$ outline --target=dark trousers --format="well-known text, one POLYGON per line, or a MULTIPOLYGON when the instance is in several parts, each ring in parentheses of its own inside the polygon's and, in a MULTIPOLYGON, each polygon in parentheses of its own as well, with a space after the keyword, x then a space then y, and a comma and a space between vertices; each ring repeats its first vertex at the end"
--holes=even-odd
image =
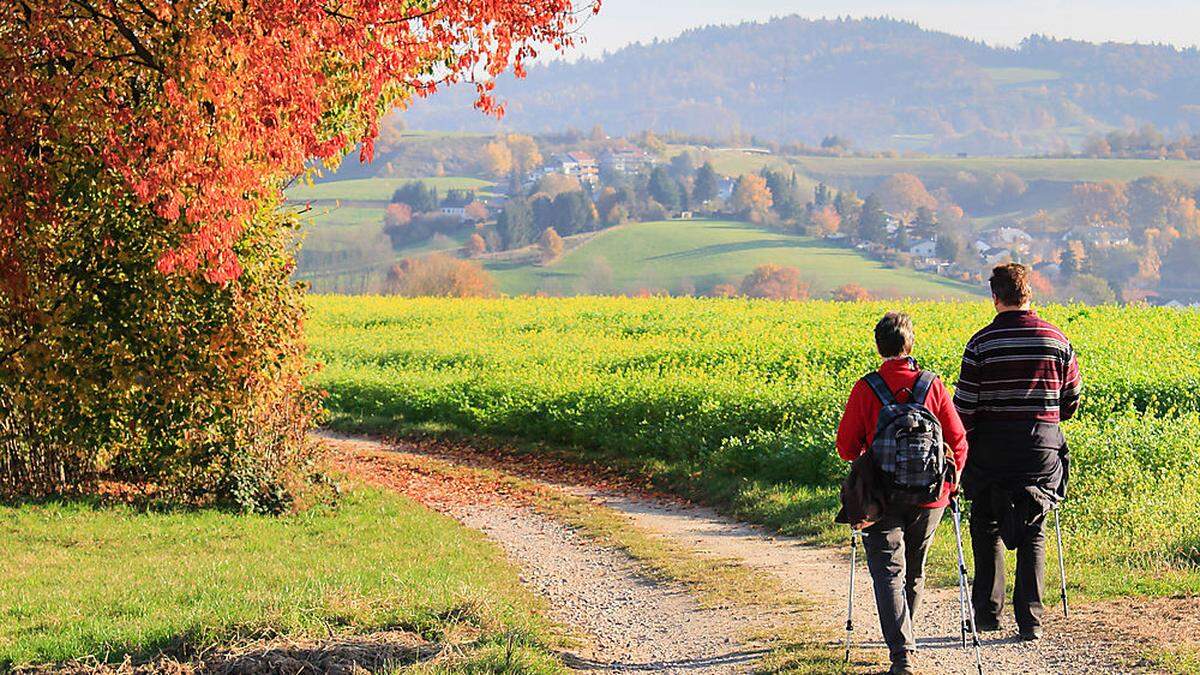
POLYGON ((883 519, 864 530, 863 541, 874 590, 883 635, 892 658, 903 657, 916 649, 912 620, 919 605, 924 587, 924 570, 927 553, 943 513, 943 508, 928 509, 917 507, 891 508, 883 519))
MULTIPOLYGON (((1003 610, 1006 592, 1005 569, 1005 547, 1001 539, 998 518, 991 510, 987 499, 972 502, 970 528, 975 567, 974 587, 972 596, 977 621, 981 623, 997 623, 1003 610)), ((1017 548, 1017 560, 1013 600, 1014 613, 1019 628, 1026 629, 1041 625, 1043 610, 1045 551, 1044 519, 1036 528, 1032 528, 1017 548)))

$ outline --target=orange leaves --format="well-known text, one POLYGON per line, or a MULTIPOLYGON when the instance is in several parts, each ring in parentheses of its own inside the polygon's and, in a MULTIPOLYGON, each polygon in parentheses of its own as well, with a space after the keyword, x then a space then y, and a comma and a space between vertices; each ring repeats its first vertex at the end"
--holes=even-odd
MULTIPOLYGON (((449 84, 487 76, 477 84, 477 108, 493 114, 503 111, 492 95, 494 77, 531 56, 533 42, 561 48, 573 43, 571 0, 339 0, 249 0, 234 2, 138 0, 30 0, 23 10, 12 4, 0 8, 6 22, 25 23, 25 29, 0 35, 0 75, 13 91, 0 105, 0 117, 13 120, 0 140, 0 160, 8 164, 2 176, 31 176, 30 180, 0 181, 0 190, 23 193, 39 174, 47 178, 63 168, 49 166, 27 152, 31 143, 47 142, 74 154, 89 149, 102 157, 105 167, 123 177, 130 192, 166 221, 179 245, 164 255, 158 268, 165 272, 200 273, 217 283, 236 277, 241 268, 231 257, 232 246, 264 201, 278 200, 278 186, 301 172, 311 159, 334 160, 357 143, 361 161, 372 160, 380 115, 449 84)), ((1 205, 0 221, 16 213, 1 205)), ((39 198, 53 211, 51 193, 39 198)), ((0 242, 0 261, 5 260, 7 243, 0 242)))

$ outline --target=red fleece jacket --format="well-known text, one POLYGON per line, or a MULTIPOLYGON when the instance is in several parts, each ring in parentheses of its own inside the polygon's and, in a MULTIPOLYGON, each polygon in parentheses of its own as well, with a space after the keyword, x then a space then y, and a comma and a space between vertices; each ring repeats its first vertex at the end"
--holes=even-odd
MULTIPOLYGON (((868 385, 860 380, 853 388, 838 430, 836 445, 839 455, 847 461, 853 461, 867 451, 873 441, 882 404, 868 385)), ((960 474, 967 461, 968 447, 964 426, 940 377, 934 381, 926 401, 926 406, 939 420, 942 426, 944 441, 950 448, 955 466, 960 474)), ((911 359, 885 361, 878 371, 901 404, 909 400, 919 372, 911 359)), ((928 509, 948 506, 950 494, 954 486, 947 482, 938 501, 923 506, 928 509)))

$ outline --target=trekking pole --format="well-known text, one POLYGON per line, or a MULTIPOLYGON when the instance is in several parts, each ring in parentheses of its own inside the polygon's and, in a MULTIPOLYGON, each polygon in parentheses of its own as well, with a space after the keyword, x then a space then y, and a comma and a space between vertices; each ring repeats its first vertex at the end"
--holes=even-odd
POLYGON ((852 641, 853 625, 854 592, 855 586, 855 575, 858 541, 862 533, 851 526, 851 560, 849 580, 848 611, 846 625, 845 658, 845 663, 849 664, 850 658, 852 641))
POLYGON ((955 495, 950 503, 957 547, 959 574, 959 587, 962 645, 966 649, 966 639, 969 631, 975 654, 977 673, 983 675, 981 651, 981 645, 976 627, 972 600, 961 532, 961 513, 958 499, 955 495))
POLYGON ((1069 613, 1067 591, 1067 583, 1065 569, 1065 561, 1059 511, 1059 505, 1056 504, 1054 508, 1056 537, 1057 541, 1057 551, 1060 570, 1061 590, 1061 599, 1064 619, 1069 619, 1069 613))

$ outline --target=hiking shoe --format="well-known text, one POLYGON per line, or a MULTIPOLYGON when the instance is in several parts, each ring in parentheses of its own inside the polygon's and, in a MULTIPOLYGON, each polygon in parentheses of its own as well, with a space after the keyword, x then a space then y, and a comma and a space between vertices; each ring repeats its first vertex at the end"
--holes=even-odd
POLYGON ((977 618, 975 622, 976 630, 980 632, 995 632, 1000 630, 1001 628, 1000 624, 998 620, 983 620, 977 618))
POLYGON ((915 675, 916 671, 913 664, 914 658, 914 652, 909 652, 902 656, 898 656, 893 658, 890 670, 888 671, 889 675, 915 675))
POLYGON ((1043 635, 1043 629, 1039 626, 1031 626, 1033 627, 1021 628, 1019 632, 1019 636, 1022 641, 1030 642, 1040 640, 1043 635))

